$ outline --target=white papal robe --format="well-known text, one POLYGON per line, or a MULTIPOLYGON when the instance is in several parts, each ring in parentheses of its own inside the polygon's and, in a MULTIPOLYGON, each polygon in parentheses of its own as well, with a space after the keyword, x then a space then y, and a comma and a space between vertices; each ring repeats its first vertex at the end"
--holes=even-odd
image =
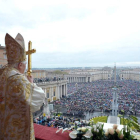
POLYGON ((44 102, 45 98, 45 94, 43 90, 39 87, 34 84, 32 84, 28 81, 26 77, 17 70, 11 67, 6 67, 0 75, 0 140, 33 140, 35 139, 34 134, 33 122, 32 113, 40 109, 40 108, 44 102))

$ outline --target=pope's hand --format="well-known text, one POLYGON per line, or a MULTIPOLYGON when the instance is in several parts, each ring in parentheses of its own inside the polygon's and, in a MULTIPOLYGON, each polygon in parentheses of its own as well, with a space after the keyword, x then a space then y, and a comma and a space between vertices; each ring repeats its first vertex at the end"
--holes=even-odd
POLYGON ((33 83, 33 76, 27 76, 27 78, 29 81, 29 82, 33 83))

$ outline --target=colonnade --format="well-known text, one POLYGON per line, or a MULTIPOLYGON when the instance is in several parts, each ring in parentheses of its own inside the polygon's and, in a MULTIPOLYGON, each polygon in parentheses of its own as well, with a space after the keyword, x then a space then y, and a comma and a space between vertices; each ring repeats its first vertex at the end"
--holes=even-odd
POLYGON ((91 78, 89 77, 74 77, 70 76, 72 77, 66 77, 66 78, 68 81, 68 83, 79 82, 90 82, 88 78, 91 78))
POLYGON ((39 83, 38 86, 40 87, 44 90, 46 98, 47 98, 49 102, 51 102, 58 99, 62 98, 63 96, 67 96, 67 81, 66 80, 63 80, 59 81, 51 82, 39 83))
POLYGON ((97 72, 99 73, 95 73, 91 75, 83 75, 85 74, 81 75, 83 74, 79 75, 81 74, 77 75, 79 74, 75 75, 77 74, 73 75, 75 74, 71 75, 73 74, 69 75, 65 75, 65 79, 67 79, 69 84, 70 83, 77 82, 75 83, 82 82, 90 82, 98 80, 106 80, 111 79, 111 74, 106 72, 97 72))

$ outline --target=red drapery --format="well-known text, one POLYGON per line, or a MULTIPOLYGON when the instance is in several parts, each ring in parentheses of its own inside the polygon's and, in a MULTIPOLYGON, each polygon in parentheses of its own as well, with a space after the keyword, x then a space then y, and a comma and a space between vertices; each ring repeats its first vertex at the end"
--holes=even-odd
POLYGON ((34 126, 35 136, 36 140, 70 140, 69 133, 67 132, 63 132, 62 134, 62 131, 57 133, 55 132, 59 129, 56 128, 44 126, 36 124, 34 124, 34 126))

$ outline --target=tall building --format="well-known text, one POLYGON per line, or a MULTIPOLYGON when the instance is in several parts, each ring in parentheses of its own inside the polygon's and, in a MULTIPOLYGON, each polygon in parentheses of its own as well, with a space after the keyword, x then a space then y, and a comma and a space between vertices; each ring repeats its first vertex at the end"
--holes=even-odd
POLYGON ((6 51, 5 47, 0 45, 0 67, 1 67, 7 64, 7 60, 6 51))

